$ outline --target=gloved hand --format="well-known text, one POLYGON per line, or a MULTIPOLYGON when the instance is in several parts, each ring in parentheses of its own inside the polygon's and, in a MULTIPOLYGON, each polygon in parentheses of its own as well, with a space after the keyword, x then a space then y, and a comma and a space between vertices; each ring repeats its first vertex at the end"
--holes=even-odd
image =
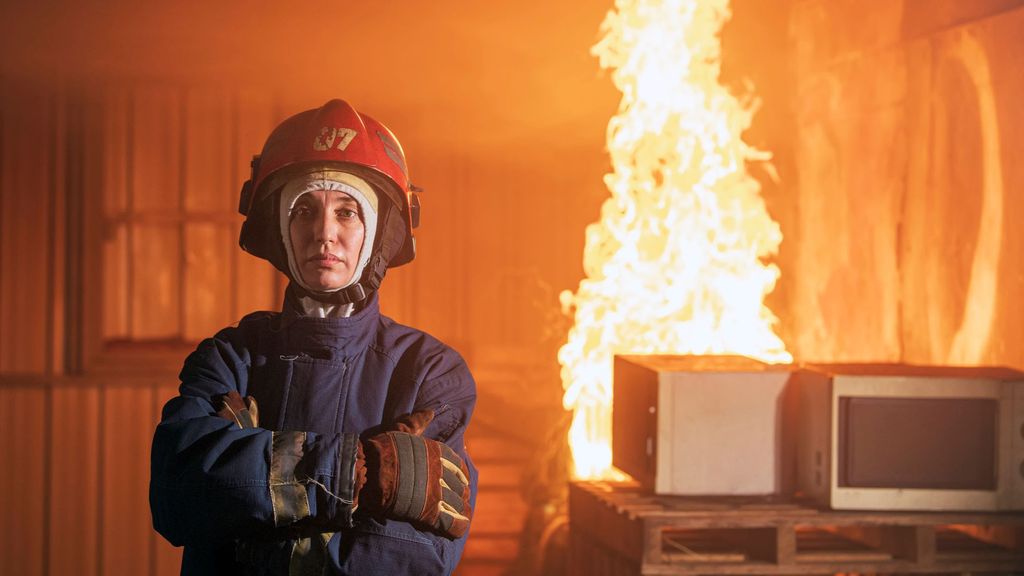
POLYGON ((467 466, 448 445, 420 436, 433 417, 433 411, 418 411, 398 419, 392 430, 378 434, 365 441, 363 447, 367 469, 366 484, 360 495, 360 502, 391 517, 420 523, 454 539, 462 536, 468 529, 472 513, 469 501, 470 494, 467 466))
POLYGON ((227 394, 219 396, 215 399, 214 405, 219 407, 217 415, 223 418, 234 422, 242 429, 258 427, 258 409, 256 401, 252 396, 248 396, 243 400, 240 394, 236 391, 232 390, 227 394))
POLYGON ((398 431, 420 436, 433 419, 435 414, 433 410, 425 409, 427 410, 420 410, 400 416, 395 422, 385 428, 385 430, 392 431, 398 431))

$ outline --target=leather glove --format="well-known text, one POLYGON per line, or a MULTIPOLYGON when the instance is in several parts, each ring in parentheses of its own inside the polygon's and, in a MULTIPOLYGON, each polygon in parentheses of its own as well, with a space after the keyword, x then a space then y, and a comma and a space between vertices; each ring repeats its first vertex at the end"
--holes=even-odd
POLYGON ((398 431, 420 436, 426 428, 434 418, 434 411, 428 409, 416 411, 401 416, 392 424, 384 429, 391 431, 398 431))
POLYGON ((243 399, 237 391, 232 390, 227 394, 219 396, 215 399, 215 406, 219 406, 217 415, 227 420, 235 422, 242 429, 258 427, 258 408, 255 400, 252 396, 248 396, 243 399))
POLYGON ((420 436, 433 417, 433 411, 418 411, 402 417, 393 425, 394 429, 370 437, 363 444, 367 470, 366 483, 359 501, 389 517, 420 523, 451 538, 461 537, 468 529, 472 513, 469 502, 470 494, 467 466, 448 445, 420 436))
MULTIPOLYGON (((386 427, 385 430, 394 430, 416 435, 420 435, 433 418, 433 410, 423 410, 401 416, 396 422, 386 427)), ((356 446, 357 452, 355 457, 353 511, 358 507, 362 490, 367 481, 367 471, 365 451, 363 442, 358 442, 356 446)))

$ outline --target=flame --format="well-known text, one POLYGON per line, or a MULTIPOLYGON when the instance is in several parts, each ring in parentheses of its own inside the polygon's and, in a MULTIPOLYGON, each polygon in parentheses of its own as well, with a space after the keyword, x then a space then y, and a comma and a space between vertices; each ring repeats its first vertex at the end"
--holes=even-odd
POLYGON ((611 195, 602 206, 600 220, 586 228, 584 262, 585 276, 575 293, 564 291, 560 296, 562 308, 576 320, 558 354, 564 390, 564 407, 575 411, 569 437, 577 478, 615 477, 610 450, 613 353, 740 354, 771 362, 791 362, 782 340, 773 332, 774 316, 763 304, 764 296, 773 289, 780 271, 762 260, 776 253, 782 238, 778 225, 769 217, 756 180, 745 171, 745 161, 767 161, 771 155, 746 145, 740 137, 753 116, 753 105, 739 101, 718 83, 720 68, 719 30, 730 15, 728 0, 618 0, 602 24, 603 38, 592 49, 623 95, 618 112, 609 122, 606 141, 614 170, 604 178, 611 195))

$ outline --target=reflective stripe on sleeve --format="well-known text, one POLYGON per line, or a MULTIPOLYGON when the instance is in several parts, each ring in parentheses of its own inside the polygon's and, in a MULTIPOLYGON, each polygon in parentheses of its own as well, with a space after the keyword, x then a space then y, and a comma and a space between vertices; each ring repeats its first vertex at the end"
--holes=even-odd
POLYGON ((270 464, 269 481, 275 526, 283 526, 291 524, 310 515, 309 505, 305 486, 297 481, 294 473, 296 466, 303 454, 303 446, 306 436, 304 432, 281 431, 283 432, 273 432, 273 437, 270 464))

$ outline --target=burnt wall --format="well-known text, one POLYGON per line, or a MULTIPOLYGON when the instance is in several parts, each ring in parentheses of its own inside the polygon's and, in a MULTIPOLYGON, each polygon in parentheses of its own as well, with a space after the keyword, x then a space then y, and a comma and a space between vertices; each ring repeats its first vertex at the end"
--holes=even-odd
POLYGON ((794 203, 797 222, 784 232, 795 249, 782 268, 792 289, 789 304, 796 336, 789 343, 801 360, 849 360, 1023 365, 1020 294, 1024 293, 1024 235, 1017 223, 1024 208, 1024 173, 1018 160, 1024 116, 1018 103, 1024 95, 1024 77, 1020 61, 1024 15, 1020 2, 864 2, 803 0, 792 4, 788 30, 793 83, 792 108, 796 122, 794 203))

